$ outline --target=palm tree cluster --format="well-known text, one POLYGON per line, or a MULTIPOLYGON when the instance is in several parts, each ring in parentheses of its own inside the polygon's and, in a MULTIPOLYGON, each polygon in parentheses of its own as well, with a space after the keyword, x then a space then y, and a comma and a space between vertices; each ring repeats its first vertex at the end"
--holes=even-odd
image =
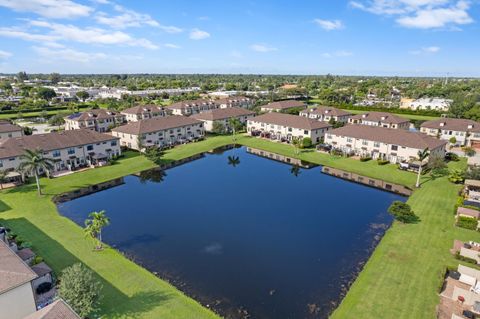
POLYGON ((21 163, 19 166, 19 171, 29 175, 34 175, 35 177, 38 193, 40 196, 42 193, 41 188, 39 180, 39 176, 42 171, 46 173, 47 177, 53 169, 54 165, 52 160, 43 156, 43 151, 39 149, 35 150, 25 150, 24 154, 20 156, 21 163))
POLYGON ((93 212, 89 214, 89 218, 85 220, 85 229, 84 227, 85 236, 93 239, 95 244, 94 250, 99 250, 103 249, 102 238, 102 229, 110 224, 110 219, 106 216, 106 212, 103 210, 99 212, 93 212))

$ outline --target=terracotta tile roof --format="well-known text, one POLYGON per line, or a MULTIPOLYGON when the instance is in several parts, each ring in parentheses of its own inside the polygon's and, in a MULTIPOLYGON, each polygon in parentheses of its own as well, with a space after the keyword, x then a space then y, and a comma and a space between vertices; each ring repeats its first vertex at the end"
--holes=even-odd
POLYGON ((26 136, 11 138, 0 144, 0 158, 14 157, 23 154, 26 149, 32 150, 39 149, 44 151, 48 151, 80 146, 90 144, 113 140, 117 140, 118 138, 106 134, 100 133, 90 130, 73 130, 26 136))
POLYGON ((325 115, 338 116, 348 116, 352 115, 351 113, 337 108, 325 106, 318 106, 320 107, 316 107, 304 110, 300 113, 311 114, 325 115))
POLYGON ((203 105, 205 105, 214 106, 218 104, 215 101, 203 99, 199 99, 195 100, 191 100, 181 101, 168 106, 167 107, 167 108, 172 109, 184 109, 190 107, 197 107, 203 105))
POLYGON ((130 134, 136 135, 153 132, 191 125, 196 124, 202 124, 203 122, 197 120, 189 117, 182 116, 178 116, 174 115, 165 117, 148 119, 135 122, 131 122, 127 124, 113 129, 112 131, 115 132, 130 134))
POLYGON ((476 218, 480 217, 480 211, 474 209, 462 207, 458 207, 457 210, 457 214, 460 215, 470 216, 476 218))
POLYGON ((208 120, 212 121, 226 119, 233 117, 246 116, 251 115, 255 115, 255 112, 247 110, 242 108, 234 107, 229 107, 231 108, 215 109, 211 110, 202 112, 189 117, 199 120, 208 120))
POLYGON ((47 306, 24 318, 25 319, 80 319, 80 318, 69 305, 65 303, 62 299, 59 299, 47 306))
POLYGON ((308 130, 326 128, 331 127, 331 125, 325 122, 315 120, 300 116, 274 112, 265 114, 249 119, 249 121, 260 122, 266 123, 301 129, 308 130))
POLYGON ((301 101, 291 100, 285 100, 283 101, 279 101, 268 103, 267 105, 261 106, 261 108, 265 108, 277 110, 283 110, 291 108, 304 107, 305 107, 305 103, 301 101))
POLYGON ((431 150, 436 149, 447 144, 447 141, 440 140, 422 133, 415 132, 411 132, 407 130, 399 130, 375 126, 361 125, 346 125, 346 126, 332 130, 329 134, 334 135, 380 142, 388 144, 396 145, 418 149, 423 149, 428 148, 431 150))
POLYGON ((94 119, 100 120, 104 119, 115 118, 121 116, 122 116, 119 112, 102 109, 93 109, 88 111, 79 113, 75 113, 64 118, 66 119, 76 121, 86 121, 94 119))
POLYGON ((159 112, 163 111, 163 107, 160 107, 156 105, 150 104, 148 105, 138 105, 131 108, 126 109, 121 112, 123 114, 139 114, 148 113, 159 112))
POLYGON ((247 97, 243 96, 233 96, 231 97, 223 98, 215 100, 216 103, 221 104, 237 103, 242 102, 246 102, 251 101, 251 99, 247 97))
POLYGON ((442 118, 437 120, 427 121, 422 123, 421 127, 446 130, 469 132, 480 132, 480 123, 476 122, 472 120, 464 119, 442 118))
POLYGON ((359 114, 351 117, 351 119, 358 120, 362 120, 375 122, 379 122, 393 124, 398 124, 402 123, 409 122, 409 120, 405 118, 397 116, 387 112, 366 112, 368 113, 359 114))
POLYGON ((0 121, 0 133, 14 132, 21 131, 22 131, 22 127, 10 123, 5 121, 6 122, 2 121, 1 123, 0 121))
POLYGON ((6 243, 0 240, 0 294, 15 288, 31 281, 37 277, 36 273, 31 270, 29 266, 24 263, 20 257, 16 254, 8 247, 6 243))

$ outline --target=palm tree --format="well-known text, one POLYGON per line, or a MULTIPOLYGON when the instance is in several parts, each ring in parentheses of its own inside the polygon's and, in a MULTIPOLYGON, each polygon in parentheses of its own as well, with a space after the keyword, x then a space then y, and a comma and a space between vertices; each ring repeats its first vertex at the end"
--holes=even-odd
POLYGON ((235 143, 236 139, 236 132, 241 129, 242 125, 242 124, 238 118, 230 118, 228 121, 230 127, 232 131, 233 140, 235 143))
POLYGON ((110 224, 110 219, 106 216, 106 212, 103 210, 99 212, 93 212, 89 214, 90 218, 85 220, 85 226, 84 231, 86 236, 91 237, 96 241, 96 249, 99 250, 103 248, 102 243, 102 229, 110 224))
POLYGON ((291 140, 293 147, 294 145, 295 150, 295 154, 297 155, 299 154, 299 150, 302 143, 302 138, 300 137, 292 137, 292 140, 291 140))
POLYGON ((39 180, 39 171, 43 170, 48 175, 53 168, 53 160, 43 157, 43 151, 39 149, 35 150, 25 150, 24 154, 20 156, 21 163, 19 166, 19 170, 28 174, 29 175, 33 175, 35 176, 38 193, 40 195, 42 194, 40 185, 39 180))
POLYGON ((3 183, 5 182, 7 173, 6 171, 0 171, 0 190, 4 189, 3 188, 3 183))
POLYGON ((234 156, 228 156, 228 165, 232 165, 230 166, 235 167, 240 164, 240 160, 239 156, 238 156, 232 155, 234 156))
POLYGON ((426 148, 422 151, 418 151, 418 152, 417 156, 420 163, 418 170, 417 180, 416 183, 416 187, 419 188, 420 186, 420 179, 422 171, 423 166, 423 162, 430 154, 429 150, 430 149, 426 148))

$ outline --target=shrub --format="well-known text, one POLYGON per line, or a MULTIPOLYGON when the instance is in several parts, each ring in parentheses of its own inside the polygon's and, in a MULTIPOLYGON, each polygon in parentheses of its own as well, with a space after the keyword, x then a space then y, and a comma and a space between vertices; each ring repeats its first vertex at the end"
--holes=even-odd
POLYGON ((388 212, 393 215, 395 219, 403 223, 414 223, 419 221, 419 219, 411 209, 410 205, 406 203, 399 201, 394 201, 388 209, 388 212))
POLYGON ((36 256, 33 261, 33 265, 39 264, 40 263, 44 261, 44 259, 40 256, 36 256))
POLYGON ((385 165, 389 163, 389 161, 387 160, 378 159, 377 162, 378 165, 385 165))
POLYGON ((369 156, 364 156, 366 157, 361 157, 360 160, 362 162, 366 162, 371 160, 372 158, 369 156))
POLYGON ((312 147, 313 144, 311 138, 307 137, 306 137, 302 139, 302 148, 308 148, 312 147))
POLYGON ((456 169, 452 169, 449 173, 449 178, 448 176, 449 181, 453 183, 458 184, 463 182, 465 178, 465 172, 462 170, 456 169))
POLYGON ((463 150, 465 154, 467 157, 471 157, 475 156, 476 152, 474 148, 470 147, 464 147, 463 150))
POLYGON ((448 161, 455 161, 455 162, 459 161, 459 157, 458 155, 454 153, 448 152, 447 154, 446 152, 445 159, 448 161))
POLYGON ((461 261, 467 262, 468 263, 477 264, 477 261, 475 259, 467 257, 460 255, 460 253, 458 250, 455 254, 455 258, 461 261))
POLYGON ((162 161, 162 157, 164 154, 164 152, 159 148, 155 146, 150 146, 152 147, 147 147, 145 150, 145 156, 151 161, 158 165, 160 165, 162 161))
POLYGON ((456 223, 456 226, 463 228, 472 230, 476 230, 477 229, 478 221, 476 218, 467 217, 463 216, 459 216, 456 223))
POLYGON ((52 288, 52 283, 48 282, 43 282, 45 283, 41 283, 36 289, 37 294, 42 294, 47 292, 51 290, 52 288))
POLYGON ((22 242, 19 246, 19 248, 31 248, 32 246, 33 245, 29 242, 23 241, 25 242, 22 242))

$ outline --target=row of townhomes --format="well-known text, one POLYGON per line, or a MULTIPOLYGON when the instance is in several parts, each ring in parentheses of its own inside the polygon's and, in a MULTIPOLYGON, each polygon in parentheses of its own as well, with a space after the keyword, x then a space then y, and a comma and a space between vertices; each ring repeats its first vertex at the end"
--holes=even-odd
POLYGON ((110 135, 89 130, 83 129, 82 130, 55 132, 50 133, 10 138, 0 144, 0 170, 11 171, 17 171, 22 161, 21 157, 25 152, 25 150, 34 150, 39 149, 43 151, 45 157, 51 159, 54 163, 54 168, 52 173, 66 171, 73 171, 81 168, 98 166, 102 166, 106 164, 108 160, 121 154, 119 139, 110 135))
POLYGON ((215 109, 236 107, 243 108, 247 108, 253 105, 253 100, 247 97, 241 96, 235 96, 231 97, 213 100, 207 99, 188 100, 175 103, 166 108, 174 115, 179 115, 188 116, 215 109))
POLYGON ((301 111, 299 115, 320 121, 328 122, 333 121, 342 123, 346 123, 352 114, 346 111, 337 108, 331 107, 316 107, 307 109, 301 111))
POLYGON ((23 129, 19 126, 12 124, 8 121, 0 120, 0 143, 5 140, 9 138, 15 137, 19 137, 23 136, 23 129))
POLYGON ((443 118, 438 120, 426 121, 421 126, 420 131, 431 136, 434 136, 446 141, 450 141, 453 137, 456 145, 465 146, 480 146, 480 123, 471 120, 463 119, 443 118))
POLYGON ((284 112, 300 108, 306 108, 306 104, 304 102, 295 100, 286 100, 282 101, 278 101, 269 103, 267 105, 261 106, 261 112, 284 112))
POLYGON ((62 299, 56 299, 56 294, 52 272, 46 263, 42 262, 38 263, 34 263, 35 255, 31 249, 27 248, 18 248, 15 242, 9 242, 5 228, 0 227, 0 319, 81 319, 62 299))
POLYGON ((200 139, 204 137, 204 122, 192 118, 183 116, 173 115, 171 116, 156 118, 129 123, 125 125, 117 127, 112 130, 113 137, 120 139, 121 145, 131 149, 140 150, 150 146, 165 147, 171 146, 180 143, 184 143, 195 140, 200 139))
POLYGON ((253 117, 257 114, 255 112, 243 108, 235 107, 230 107, 228 108, 214 109, 196 114, 191 116, 191 118, 204 122, 205 130, 209 132, 212 131, 214 123, 217 122, 221 123, 227 131, 231 129, 230 126, 230 119, 237 119, 240 123, 245 124, 249 118, 253 117))
POLYGON ((281 141, 289 142, 294 138, 310 138, 314 144, 320 143, 326 132, 330 130, 332 126, 326 122, 315 120, 305 117, 281 113, 276 112, 272 112, 248 119, 247 124, 247 132, 254 136, 260 136, 281 141))
POLYGON ((366 113, 355 115, 348 118, 348 123, 353 124, 357 124, 371 126, 377 126, 386 128, 399 129, 403 129, 408 130, 410 126, 410 121, 405 118, 397 116, 387 112, 369 112, 366 113))

